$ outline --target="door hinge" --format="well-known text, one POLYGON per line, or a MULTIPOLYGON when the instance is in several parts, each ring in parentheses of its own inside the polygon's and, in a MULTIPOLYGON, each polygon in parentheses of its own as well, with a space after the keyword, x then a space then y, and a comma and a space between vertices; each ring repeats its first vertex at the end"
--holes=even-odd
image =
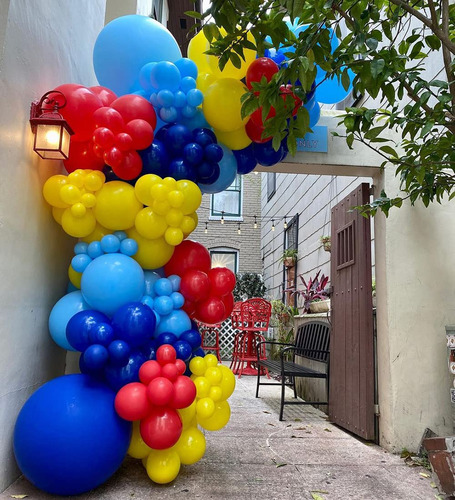
POLYGON ((380 413, 379 406, 380 405, 376 404, 374 406, 374 413, 376 416, 380 416, 380 413))

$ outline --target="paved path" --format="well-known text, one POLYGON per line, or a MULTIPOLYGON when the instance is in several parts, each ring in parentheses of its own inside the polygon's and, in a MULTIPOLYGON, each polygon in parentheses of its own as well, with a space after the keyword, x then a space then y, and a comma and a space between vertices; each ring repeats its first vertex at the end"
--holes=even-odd
MULTIPOLYGON (((87 494, 71 498, 90 499, 111 499, 120 500, 180 498, 184 499, 287 500, 311 499, 336 500, 356 499, 367 500, 434 500, 438 490, 431 487, 431 480, 426 469, 407 466, 399 457, 386 452, 378 446, 364 443, 328 422, 324 413, 310 406, 285 406, 285 422, 278 421, 280 387, 261 387, 262 398, 255 399, 255 377, 242 377, 237 383, 235 393, 230 399, 232 414, 229 424, 219 432, 207 432, 207 450, 203 460, 191 466, 183 466, 177 479, 172 483, 163 486, 152 484, 138 460, 127 459, 121 468, 106 484, 87 494)), ((11 499, 11 495, 28 495, 28 499, 68 498, 51 496, 38 491, 22 477, 0 496, 0 500, 11 499)))

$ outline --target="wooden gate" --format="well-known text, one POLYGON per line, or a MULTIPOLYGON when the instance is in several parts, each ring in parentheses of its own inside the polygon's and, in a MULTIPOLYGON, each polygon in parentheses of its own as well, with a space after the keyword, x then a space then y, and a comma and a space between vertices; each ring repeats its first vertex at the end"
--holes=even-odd
POLYGON ((362 217, 356 210, 350 211, 352 207, 369 203, 369 184, 363 183, 346 197, 332 209, 331 226, 331 236, 332 332, 330 344, 330 370, 329 417, 335 423, 359 436, 369 440, 374 439, 374 361, 371 262, 371 236, 370 219, 362 217))

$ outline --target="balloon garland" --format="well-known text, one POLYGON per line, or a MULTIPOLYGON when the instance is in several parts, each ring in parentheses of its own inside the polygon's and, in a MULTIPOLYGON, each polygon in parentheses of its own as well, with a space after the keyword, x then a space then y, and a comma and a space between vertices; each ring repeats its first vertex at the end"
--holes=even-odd
MULTIPOLYGON (((283 160, 288 152, 284 143, 276 152, 269 138, 262 138, 263 124, 261 112, 241 118, 241 97, 253 82, 271 78, 279 69, 276 57, 256 58, 256 53, 248 48, 239 69, 230 63, 220 72, 217 57, 204 54, 209 47, 202 30, 189 42, 189 58, 182 58, 178 44, 168 30, 152 18, 132 14, 114 20, 104 27, 94 44, 93 63, 100 86, 88 87, 68 83, 55 88, 67 99, 62 114, 75 133, 71 138, 70 153, 64 164, 67 173, 50 177, 43 186, 43 196, 52 209, 52 216, 67 234, 78 239, 68 270, 68 291, 53 307, 49 317, 50 336, 61 348, 80 352, 80 374, 62 376, 43 385, 27 400, 19 414, 14 431, 14 452, 20 469, 33 484, 52 495, 76 495, 92 489, 106 481, 119 467, 126 453, 142 461, 151 480, 162 485, 176 479, 181 466, 195 464, 206 452, 206 431, 217 431, 227 424, 231 415, 228 400, 236 385, 233 373, 201 348, 201 338, 195 320, 211 324, 228 319, 233 307, 234 274, 226 268, 211 269, 210 253, 200 244, 187 239, 197 225, 202 193, 219 193, 228 187, 236 177, 252 171, 258 163, 267 167, 283 160)), ((309 109, 311 125, 318 121, 319 108, 313 91, 304 104, 293 95, 292 87, 286 86, 279 91, 287 103, 292 95, 296 112, 302 104, 309 109)))

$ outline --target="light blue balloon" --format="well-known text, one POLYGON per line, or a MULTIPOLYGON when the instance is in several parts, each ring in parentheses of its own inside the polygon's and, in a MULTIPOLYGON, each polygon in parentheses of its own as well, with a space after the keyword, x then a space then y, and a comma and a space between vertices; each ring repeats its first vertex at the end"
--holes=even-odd
POLYGON ((193 78, 188 76, 181 79, 180 86, 181 90, 186 94, 191 90, 196 89, 196 80, 193 78))
POLYGON ((85 254, 77 254, 72 258, 71 265, 76 272, 82 273, 86 268, 92 261, 92 260, 89 255, 85 254))
POLYGON ((174 94, 171 90, 163 89, 165 90, 160 90, 157 95, 157 101, 159 106, 165 107, 169 107, 174 105, 175 103, 175 99, 174 94))
POLYGON ((201 109, 196 109, 196 113, 192 117, 187 118, 183 116, 179 122, 184 125, 190 129, 193 130, 197 128, 207 128, 211 129, 211 127, 206 120, 203 113, 201 109))
POLYGON ((147 91, 140 89, 142 90, 138 90, 131 93, 134 95, 139 95, 139 96, 144 98, 147 99, 148 93, 147 91))
POLYGON ((320 108, 319 104, 316 100, 314 96, 311 100, 304 104, 304 106, 308 111, 310 120, 309 124, 310 128, 311 128, 316 125, 319 120, 320 116, 320 108))
POLYGON ((180 85, 181 78, 180 73, 177 67, 172 62, 166 61, 161 61, 156 64, 153 67, 150 74, 151 82, 153 87, 158 90, 162 89, 166 89, 174 92, 178 90, 180 85))
POLYGON ((102 238, 101 241, 101 246, 102 250, 106 253, 114 253, 119 251, 120 249, 120 241, 115 235, 111 234, 112 235, 107 235, 102 238))
POLYGON ((181 111, 182 115, 183 118, 190 119, 195 116, 196 116, 197 111, 197 107, 187 105, 183 107, 181 111))
POLYGON ((126 255, 131 256, 135 255, 138 250, 138 246, 137 241, 131 238, 127 238, 120 242, 120 252, 126 255))
POLYGON ((113 234, 121 241, 122 241, 127 238, 127 235, 125 231, 118 230, 120 231, 115 231, 113 234))
POLYGON ((119 96, 131 93, 141 89, 139 79, 141 70, 146 63, 165 61, 174 62, 182 58, 181 52, 177 42, 169 30, 157 21, 147 16, 135 15, 128 15, 115 19, 106 25, 99 34, 95 43, 93 54, 93 61, 96 76, 100 85, 107 87, 113 91, 119 96))
POLYGON ((174 292, 171 294, 171 298, 173 302, 173 308, 175 309, 179 309, 183 306, 185 301, 184 297, 181 293, 177 292, 174 292))
POLYGON ((104 253, 101 246, 101 242, 99 241, 92 241, 88 246, 88 256, 92 259, 94 259, 100 256, 104 253))
POLYGON ((159 107, 158 99, 157 94, 158 93, 154 92, 150 95, 150 100, 151 104, 155 107, 159 107))
POLYGON ((167 277, 169 278, 168 279, 171 283, 173 292, 176 292, 180 290, 181 277, 177 275, 171 275, 167 277))
POLYGON ((173 310, 168 316, 162 317, 160 323, 156 329, 154 335, 155 339, 160 333, 166 332, 170 332, 178 337, 185 331, 191 329, 191 321, 187 314, 182 310, 173 310))
POLYGON ((152 62, 144 65, 141 69, 139 75, 139 81, 142 88, 146 91, 151 92, 153 89, 150 76, 151 71, 156 62, 152 62))
POLYGON ((223 150, 223 157, 219 163, 220 171, 220 177, 212 184, 197 184, 203 193, 208 193, 212 194, 224 191, 228 187, 234 182, 237 172, 237 161, 232 151, 220 142, 219 144, 223 150))
POLYGON ((141 299, 141 303, 148 306, 149 308, 153 310, 153 307, 154 301, 152 297, 148 295, 144 295, 141 299))
POLYGON ((183 91, 179 90, 180 91, 175 92, 174 97, 174 103, 177 108, 181 108, 185 106, 187 102, 186 95, 183 91))
POLYGON ((76 255, 79 254, 83 254, 87 253, 88 244, 85 242, 79 242, 75 244, 74 248, 74 252, 76 255))
POLYGON ((156 296, 156 294, 154 290, 154 286, 155 282, 159 280, 161 277, 157 272, 146 270, 144 273, 145 289, 144 294, 152 297, 152 298, 156 296))
POLYGON ((53 307, 49 317, 49 328, 50 334, 54 341, 62 348, 67 350, 76 351, 69 343, 66 336, 66 328, 69 321, 75 314, 81 311, 92 309, 83 298, 81 291, 77 290, 63 296, 53 307))
POLYGON ((172 284, 169 279, 165 278, 159 278, 154 284, 154 289, 155 293, 159 296, 167 296, 171 295, 172 291, 172 284))
POLYGON ((177 109, 173 106, 169 107, 162 107, 159 112, 159 117, 164 121, 167 123, 171 123, 176 121, 178 116, 177 109))
POLYGON ((203 100, 203 94, 200 90, 195 88, 188 91, 187 95, 187 99, 188 105, 197 107, 198 106, 202 104, 203 100))
POLYGON ((153 309, 161 316, 165 316, 171 313, 174 308, 174 304, 172 298, 168 296, 164 295, 165 296, 159 296, 154 299, 153 309))
POLYGON ((94 309, 110 316, 121 306, 129 302, 140 301, 144 293, 145 286, 144 273, 139 264, 129 256, 118 253, 110 253, 101 256, 91 262, 82 274, 81 285, 81 292, 86 302, 94 309))
POLYGON ((182 58, 176 61, 175 60, 175 64, 178 68, 180 72, 182 79, 188 76, 194 78, 192 79, 196 79, 198 75, 198 70, 197 66, 191 59, 187 58, 182 58))

